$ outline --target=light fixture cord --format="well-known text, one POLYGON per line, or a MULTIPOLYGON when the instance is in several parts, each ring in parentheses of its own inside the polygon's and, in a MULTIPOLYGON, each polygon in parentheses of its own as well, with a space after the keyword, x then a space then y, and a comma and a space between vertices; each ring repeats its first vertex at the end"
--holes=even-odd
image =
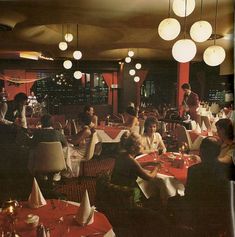
POLYGON ((187 0, 185 0, 185 11, 184 24, 184 40, 186 37, 186 21, 187 15, 186 17, 187 11, 187 0))
POLYGON ((171 9, 170 4, 171 6, 170 0, 169 0, 168 13, 168 18, 170 18, 171 13, 171 9))
POLYGON ((215 19, 215 23, 214 30, 215 28, 214 33, 214 46, 216 42, 216 38, 217 26, 217 20, 218 6, 218 0, 216 0, 216 10, 215 19))
POLYGON ((201 0, 201 4, 200 15, 200 20, 202 20, 202 16, 203 6, 202 8, 203 4, 203 0, 201 0))

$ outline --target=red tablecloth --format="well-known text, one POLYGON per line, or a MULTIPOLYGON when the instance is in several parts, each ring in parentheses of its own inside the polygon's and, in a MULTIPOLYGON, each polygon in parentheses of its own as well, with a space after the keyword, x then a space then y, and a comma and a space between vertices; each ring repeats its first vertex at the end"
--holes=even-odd
MULTIPOLYGON (((141 164, 142 162, 142 164, 146 162, 155 162, 159 161, 163 163, 161 170, 160 169, 159 173, 167 175, 171 175, 184 184, 186 183, 187 177, 188 167, 189 167, 196 163, 190 159, 189 156, 189 155, 184 154, 184 156, 183 158, 185 162, 184 161, 184 166, 181 168, 176 168, 172 166, 172 161, 170 160, 172 159, 166 158, 172 154, 170 153, 166 153, 160 156, 157 156, 153 154, 148 154, 136 160, 141 164)), ((156 166, 148 166, 144 168, 151 170, 156 166)), ((175 157, 175 159, 179 159, 180 157, 180 155, 176 154, 175 157)))
POLYGON ((113 127, 109 126, 111 127, 107 126, 103 127, 102 126, 98 126, 97 129, 98 130, 102 130, 112 139, 114 139, 118 136, 122 129, 117 127, 113 127))
MULTIPOLYGON (((75 205, 69 204, 66 205, 65 203, 54 200, 53 201, 56 207, 57 208, 53 209, 50 200, 47 200, 47 205, 37 209, 32 209, 28 207, 26 202, 23 204, 23 208, 20 209, 18 213, 16 225, 16 229, 17 233, 19 233, 21 237, 36 237, 36 228, 31 228, 26 224, 24 220, 25 220, 28 214, 32 214, 40 216, 40 223, 43 223, 43 225, 50 228, 50 237, 57 237, 61 236, 72 237, 84 235, 88 235, 96 233, 101 233, 95 235, 98 237, 105 236, 103 235, 113 228, 105 216, 101 213, 95 211, 94 218, 94 222, 90 225, 83 227, 78 225, 74 219, 79 207, 75 205), (64 218, 64 222, 59 223, 59 219, 62 215, 64 218), (69 232, 67 231, 69 226, 69 232)), ((0 221, 3 222, 3 216, 4 215, 0 214, 0 221)))
POLYGON ((200 133, 198 133, 194 131, 189 131, 189 133, 192 143, 199 137, 197 136, 207 136, 208 134, 208 132, 206 131, 204 131, 200 133))

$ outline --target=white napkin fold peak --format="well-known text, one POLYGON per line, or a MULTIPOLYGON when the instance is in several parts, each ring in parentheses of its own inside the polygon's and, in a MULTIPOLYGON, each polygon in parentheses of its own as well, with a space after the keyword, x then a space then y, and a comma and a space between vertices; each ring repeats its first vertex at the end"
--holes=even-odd
POLYGON ((202 121, 201 131, 207 131, 207 127, 205 125, 204 121, 202 121))
POLYGON ((76 217, 76 221, 82 226, 88 225, 93 223, 94 221, 94 214, 95 208, 93 205, 91 208, 90 203, 90 202, 87 190, 86 190, 84 194, 79 208, 76 217))
POLYGON ((34 177, 33 183, 32 190, 28 200, 28 205, 32 208, 38 208, 42 206, 46 205, 47 202, 46 201, 42 194, 37 182, 35 178, 34 177))

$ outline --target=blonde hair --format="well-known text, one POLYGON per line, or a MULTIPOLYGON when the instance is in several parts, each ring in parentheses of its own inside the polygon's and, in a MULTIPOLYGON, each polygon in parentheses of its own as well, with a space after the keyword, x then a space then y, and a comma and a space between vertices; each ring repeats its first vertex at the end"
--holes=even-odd
POLYGON ((121 146, 123 148, 128 152, 126 153, 131 153, 135 152, 135 150, 139 149, 139 146, 141 142, 141 136, 139 134, 135 133, 131 133, 128 131, 126 132, 122 135, 122 136, 120 140, 121 146))

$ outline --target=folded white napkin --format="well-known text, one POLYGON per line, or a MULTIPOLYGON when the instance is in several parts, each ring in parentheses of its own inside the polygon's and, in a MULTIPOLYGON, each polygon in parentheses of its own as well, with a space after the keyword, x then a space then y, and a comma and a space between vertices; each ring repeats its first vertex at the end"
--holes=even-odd
POLYGON ((207 131, 207 127, 205 125, 204 121, 202 122, 201 131, 207 131))
POLYGON ((227 117, 224 111, 222 114, 222 118, 227 118, 227 117))
POLYGON ((31 208, 38 208, 42 206, 46 205, 46 201, 43 196, 37 182, 35 178, 34 177, 33 183, 32 190, 28 200, 28 203, 31 208))
POLYGON ((211 126, 211 131, 216 133, 217 131, 216 124, 215 126, 215 121, 214 121, 211 126))
POLYGON ((201 129, 199 124, 197 123, 195 131, 198 133, 201 133, 201 129))
POLYGON ((82 201, 79 208, 76 216, 76 220, 78 223, 79 224, 83 226, 91 224, 94 222, 94 213, 95 209, 94 205, 93 207, 90 206, 90 202, 87 190, 86 190, 83 196, 82 201))

